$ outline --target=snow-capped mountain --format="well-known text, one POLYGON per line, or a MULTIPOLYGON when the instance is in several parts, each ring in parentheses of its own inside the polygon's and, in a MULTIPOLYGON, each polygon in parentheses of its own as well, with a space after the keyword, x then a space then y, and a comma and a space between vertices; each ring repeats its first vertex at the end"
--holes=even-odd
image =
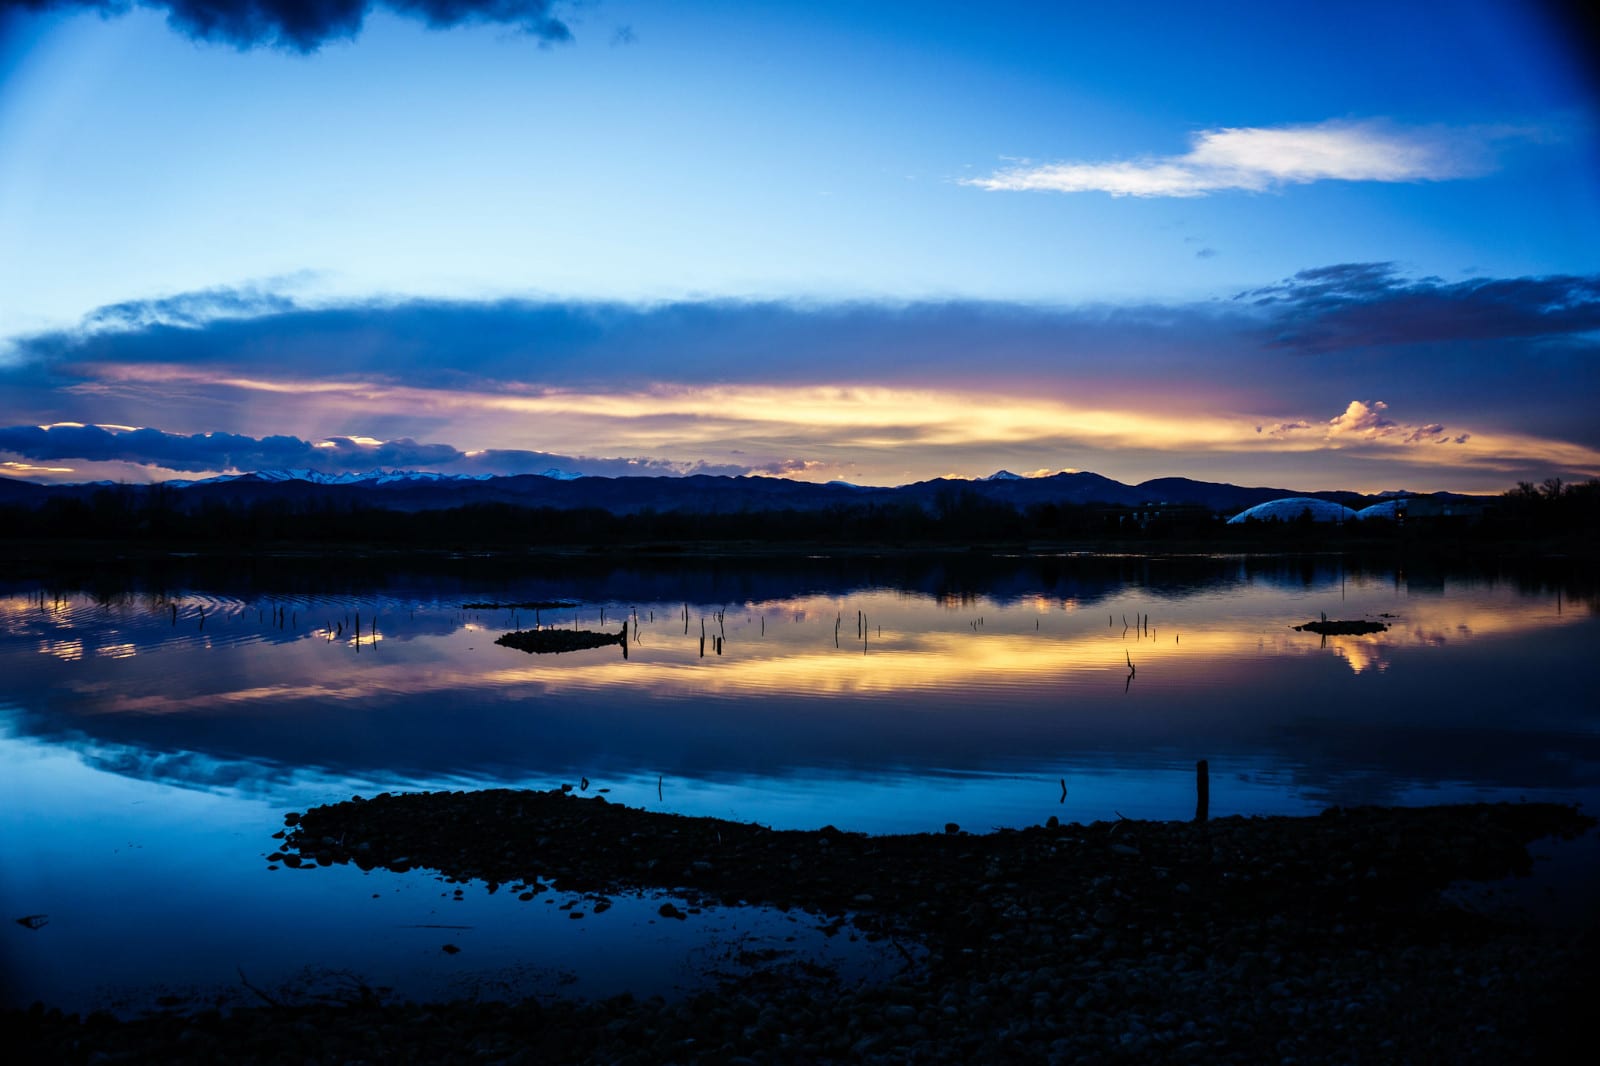
POLYGON ((1014 473, 1007 470, 1002 469, 990 475, 977 479, 983 481, 1017 481, 1026 480, 1023 476, 1014 473))

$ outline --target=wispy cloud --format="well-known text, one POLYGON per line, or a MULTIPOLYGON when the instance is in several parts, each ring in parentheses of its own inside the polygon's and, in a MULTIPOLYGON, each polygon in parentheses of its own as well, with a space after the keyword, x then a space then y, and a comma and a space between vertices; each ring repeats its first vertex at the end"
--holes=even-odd
POLYGON ((996 191, 1104 192, 1114 196, 1157 197, 1193 197, 1226 190, 1262 191, 1286 185, 1326 181, 1413 182, 1457 179, 1485 172, 1489 165, 1487 136, 1478 130, 1403 129, 1382 122, 1332 120, 1315 124, 1206 130, 1193 135, 1191 150, 1180 155, 1102 162, 1023 163, 986 177, 962 180, 963 184, 996 191))
MULTIPOLYGON (((369 12, 379 8, 421 21, 436 29, 471 23, 490 23, 512 26, 544 42, 560 42, 572 38, 568 26, 553 14, 553 0, 138 0, 138 5, 165 11, 171 28, 195 40, 228 44, 243 50, 264 45, 301 53, 315 52, 327 41, 357 37, 369 12)), ((0 12, 10 7, 33 11, 87 9, 109 16, 123 14, 133 6, 132 0, 0 0, 0 12)))

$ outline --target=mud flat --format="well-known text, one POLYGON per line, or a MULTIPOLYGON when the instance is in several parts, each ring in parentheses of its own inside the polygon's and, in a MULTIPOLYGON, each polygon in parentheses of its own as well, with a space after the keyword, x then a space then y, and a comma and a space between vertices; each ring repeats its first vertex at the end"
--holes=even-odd
POLYGON ((898 978, 872 985, 800 983, 759 973, 685 1000, 416 1004, 284 1005, 119 1022, 34 1011, 3 1018, 25 1052, 54 1061, 116 1061, 833 1062, 1553 1062, 1594 990, 1594 931, 1550 930, 1514 914, 1468 911, 1450 902, 1453 882, 1498 880, 1531 870, 1530 842, 1591 832, 1595 821, 1568 807, 1544 804, 1332 809, 1317 817, 1223 818, 1204 823, 1122 821, 970 834, 951 824, 943 833, 875 837, 836 830, 778 831, 751 824, 651 813, 565 792, 493 791, 375 796, 290 814, 270 861, 297 866, 423 867, 492 889, 569 890, 598 902, 620 893, 663 891, 705 907, 755 903, 802 908, 852 934, 918 946, 898 978))

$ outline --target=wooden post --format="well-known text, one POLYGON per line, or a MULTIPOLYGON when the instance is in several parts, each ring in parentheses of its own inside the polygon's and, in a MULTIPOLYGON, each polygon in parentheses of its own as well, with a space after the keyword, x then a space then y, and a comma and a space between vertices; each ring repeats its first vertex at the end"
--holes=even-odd
POLYGON ((1199 760, 1196 765, 1197 787, 1197 804, 1195 821, 1203 823, 1208 820, 1209 806, 1209 769, 1207 760, 1199 760))

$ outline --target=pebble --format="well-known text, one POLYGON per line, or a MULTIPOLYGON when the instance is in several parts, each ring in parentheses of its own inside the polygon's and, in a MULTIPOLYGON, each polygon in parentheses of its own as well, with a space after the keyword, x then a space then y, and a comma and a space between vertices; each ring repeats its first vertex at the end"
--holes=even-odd
MULTIPOLYGON (((1439 888, 1462 876, 1495 877, 1519 868, 1529 841, 1593 825, 1571 809, 1536 804, 1414 809, 1351 808, 1323 818, 1216 818, 1208 824, 1125 822, 975 835, 961 832, 873 838, 857 834, 780 832, 726 822, 647 813, 573 796, 491 790, 471 794, 386 796, 312 809, 290 821, 281 863, 301 866, 307 850, 344 862, 359 852, 381 867, 426 867, 469 886, 503 882, 528 900, 543 881, 592 901, 589 911, 602 913, 600 893, 666 891, 687 899, 690 910, 744 900, 820 912, 835 930, 890 937, 918 954, 888 983, 848 985, 835 978, 757 973, 711 993, 667 999, 330 1007, 317 1004, 206 1015, 190 1020, 239 1062, 320 1061, 732 1062, 904 1061, 1498 1062, 1539 1060, 1540 1022, 1591 960, 1572 939, 1547 940, 1454 917, 1435 906, 1439 888)), ((167 1017, 112 1024, 12 1011, 0 1017, 24 1061, 161 1060, 183 1030, 167 1017)), ((686 910, 663 901, 658 916, 684 921, 686 910)))

